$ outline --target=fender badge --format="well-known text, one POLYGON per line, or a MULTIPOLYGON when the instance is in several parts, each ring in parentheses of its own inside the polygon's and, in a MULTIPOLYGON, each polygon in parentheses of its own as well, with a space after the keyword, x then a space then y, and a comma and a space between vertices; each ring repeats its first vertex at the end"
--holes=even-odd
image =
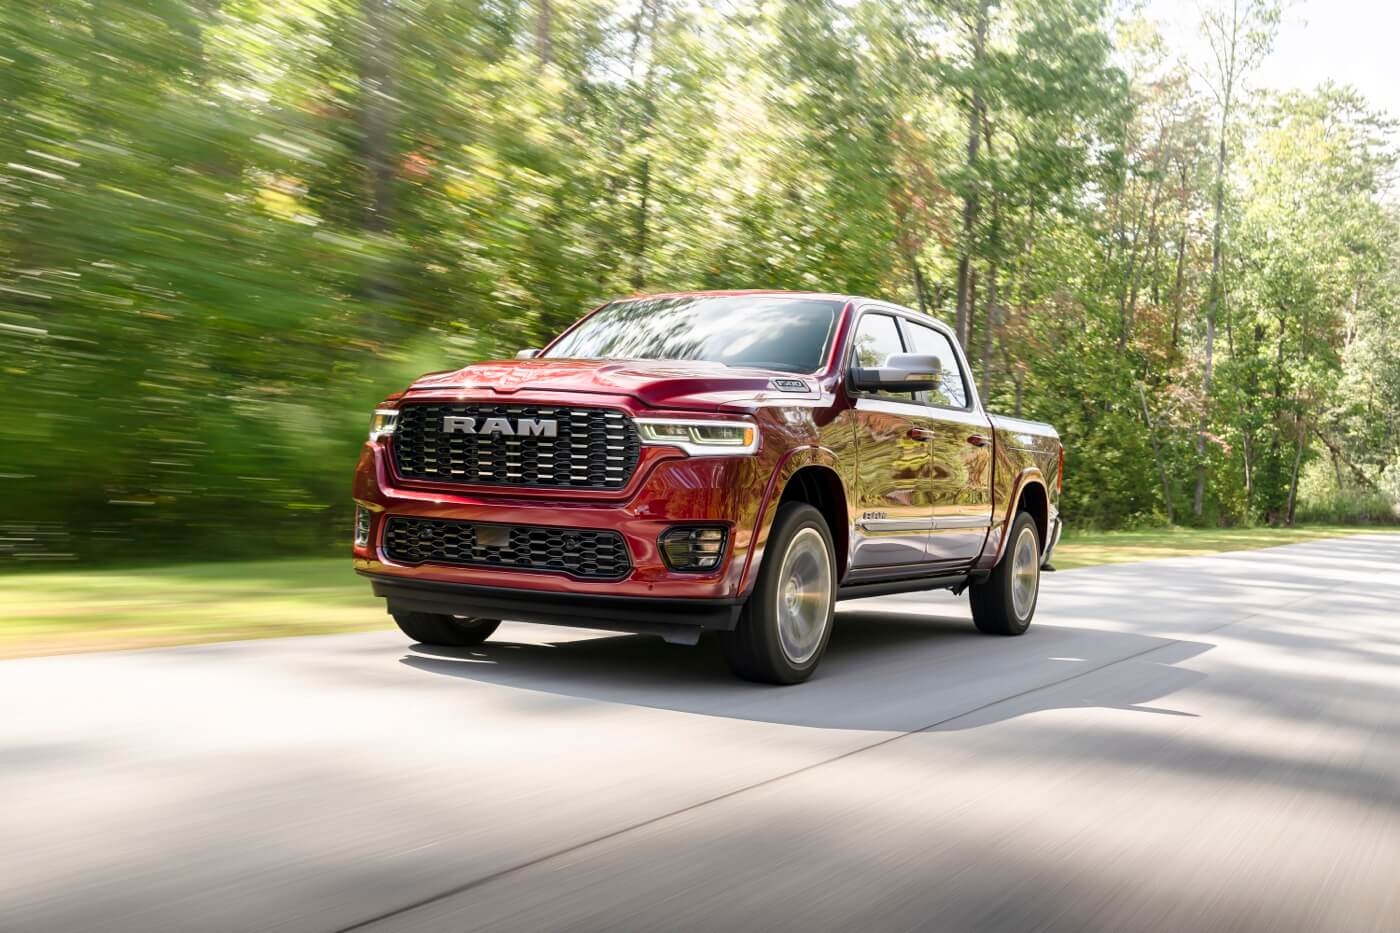
POLYGON ((777 378, 772 380, 772 385, 777 389, 784 392, 805 392, 809 391, 809 386, 801 379, 777 378))

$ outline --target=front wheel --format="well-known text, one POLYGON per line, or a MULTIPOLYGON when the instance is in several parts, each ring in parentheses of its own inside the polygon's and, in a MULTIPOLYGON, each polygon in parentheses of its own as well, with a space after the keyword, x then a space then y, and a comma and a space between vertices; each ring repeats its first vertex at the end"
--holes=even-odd
POLYGON ((1001 559, 986 581, 972 585, 969 590, 972 613, 975 625, 982 633, 1012 636, 1024 634, 1032 619, 1038 597, 1040 562, 1039 536, 1036 524, 1029 514, 1020 512, 1012 523, 1007 546, 1001 559))
POLYGON ((781 685, 800 683, 812 674, 826 649, 834 617, 837 572, 831 533, 821 513, 806 503, 790 502, 779 507, 755 586, 734 631, 722 633, 721 645, 732 671, 743 679, 781 685))
POLYGON ((392 616, 402 632, 415 642, 430 645, 456 647, 467 647, 479 645, 492 635, 500 624, 499 620, 461 617, 419 612, 391 612, 392 616))

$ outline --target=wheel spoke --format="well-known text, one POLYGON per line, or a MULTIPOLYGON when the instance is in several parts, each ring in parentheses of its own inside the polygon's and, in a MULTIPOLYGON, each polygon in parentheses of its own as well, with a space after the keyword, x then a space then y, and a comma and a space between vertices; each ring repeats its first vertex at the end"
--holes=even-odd
POLYGON ((1011 584, 1013 608, 1018 619, 1023 620, 1028 618, 1034 605, 1039 581, 1039 559, 1037 543, 1033 529, 1026 527, 1021 530, 1013 547, 1011 571, 1011 584))
POLYGON ((807 526, 798 531, 785 554, 779 577, 776 612, 779 638, 784 655, 794 664, 803 664, 810 660, 819 648, 829 622, 832 597, 830 562, 825 542, 817 530, 807 526))

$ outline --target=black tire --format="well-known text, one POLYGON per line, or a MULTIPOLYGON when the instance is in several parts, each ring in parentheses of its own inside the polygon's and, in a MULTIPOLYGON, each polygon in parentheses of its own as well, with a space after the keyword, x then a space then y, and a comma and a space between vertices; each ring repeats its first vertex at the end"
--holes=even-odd
POLYGON ((770 534, 758 578, 734 631, 721 633, 721 646, 729 666, 738 677, 752 681, 781 685, 798 684, 812 675, 826 649, 833 624, 837 581, 837 570, 831 533, 820 511, 805 503, 792 502, 780 506, 770 534), (814 621, 804 625, 805 616, 814 621))
MULTIPOLYGON (((1033 517, 1021 511, 1012 523, 1006 546, 1001 559, 986 581, 972 585, 969 590, 973 621, 982 633, 1009 636, 1022 635, 1031 624, 1039 594, 1040 552, 1039 533, 1033 517), (1023 589, 1019 606, 1016 593, 1016 558, 1018 547, 1030 547, 1029 565, 1034 587, 1027 600, 1023 589)), ((1023 562, 1021 571, 1027 570, 1023 562)))
POLYGON ((419 612, 392 612, 392 616, 400 629, 412 640, 421 644, 456 647, 466 647, 480 645, 492 635, 500 624, 499 620, 460 617, 419 612))

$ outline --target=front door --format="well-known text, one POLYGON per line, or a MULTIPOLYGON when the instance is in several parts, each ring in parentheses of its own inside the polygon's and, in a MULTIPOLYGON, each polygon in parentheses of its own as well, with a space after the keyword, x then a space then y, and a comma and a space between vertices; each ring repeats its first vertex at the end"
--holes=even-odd
POLYGON ((992 431, 989 418, 973 402, 964 365, 947 335, 932 327, 902 317, 905 341, 914 353, 939 357, 944 375, 942 388, 919 394, 933 425, 931 476, 932 527, 927 547, 931 558, 939 563, 964 564, 979 557, 992 521, 992 431))
MULTIPOLYGON (((936 427, 931 410, 911 393, 853 393, 857 472, 852 571, 868 571, 927 563, 930 559, 926 549, 933 515, 932 442, 936 427)), ((865 312, 858 321, 850 365, 873 368, 883 366, 889 356, 906 352, 895 317, 883 313, 865 312)))

